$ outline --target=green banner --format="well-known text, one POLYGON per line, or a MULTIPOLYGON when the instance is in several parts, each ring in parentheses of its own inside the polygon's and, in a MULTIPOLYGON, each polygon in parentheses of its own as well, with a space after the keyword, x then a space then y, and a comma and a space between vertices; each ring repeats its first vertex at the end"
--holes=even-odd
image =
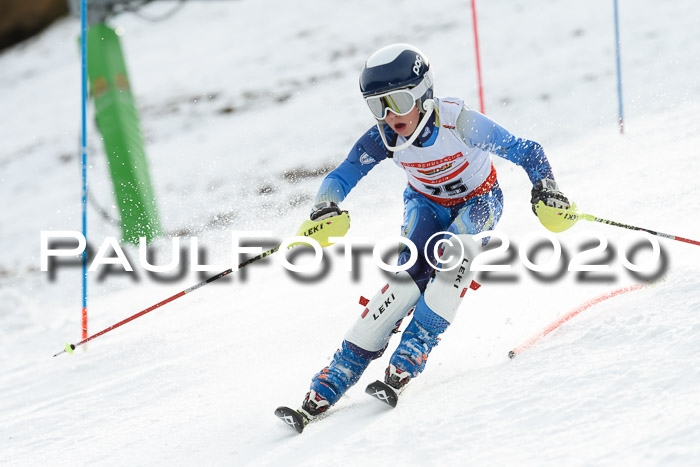
POLYGON ((110 169, 117 205, 120 213, 123 241, 138 243, 140 237, 146 237, 149 241, 160 233, 160 227, 155 199, 149 174, 143 139, 135 103, 130 87, 127 71, 119 39, 114 30, 104 24, 97 24, 90 27, 87 34, 87 61, 91 95, 95 103, 97 125, 102 135, 110 169))

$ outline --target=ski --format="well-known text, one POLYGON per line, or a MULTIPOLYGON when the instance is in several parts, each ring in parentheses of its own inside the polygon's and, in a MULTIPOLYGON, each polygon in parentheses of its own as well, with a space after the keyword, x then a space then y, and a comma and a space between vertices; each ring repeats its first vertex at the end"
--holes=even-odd
POLYGON ((390 386, 385 383, 381 381, 377 380, 367 386, 365 392, 371 396, 385 403, 393 408, 396 407, 398 400, 398 395, 397 391, 390 386))
POLYGON ((308 417, 299 410, 295 410, 285 406, 281 406, 275 410, 274 414, 286 424, 297 431, 298 433, 302 433, 306 425, 314 419, 308 417))
MULTIPOLYGON (((295 410, 289 407, 281 406, 275 410, 274 414, 288 426, 301 434, 305 427, 311 422, 319 418, 324 418, 325 412, 316 416, 312 416, 302 408, 295 410)), ((398 400, 398 396, 404 389, 396 390, 382 381, 377 380, 366 387, 365 392, 371 396, 383 402, 393 408, 397 405, 398 400)))

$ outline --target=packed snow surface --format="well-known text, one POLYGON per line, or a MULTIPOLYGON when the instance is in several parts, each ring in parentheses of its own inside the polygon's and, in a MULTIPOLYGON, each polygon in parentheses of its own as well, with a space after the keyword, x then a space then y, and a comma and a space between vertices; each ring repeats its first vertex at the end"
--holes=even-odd
MULTIPOLYGON (((663 267, 650 276, 632 276, 616 252, 631 231, 586 221, 557 236, 569 259, 596 235, 608 240, 608 253, 592 259, 610 263, 610 272, 580 275, 566 270, 539 279, 523 266, 516 253, 531 235, 546 232, 529 208, 529 181, 521 168, 494 157, 507 205, 497 229, 511 240, 512 273, 476 277, 484 286, 471 292, 419 378, 414 379, 393 411, 363 394, 365 385, 381 376, 398 338, 325 418, 298 435, 272 416, 277 405, 299 406, 313 374, 325 366, 360 312, 359 295, 371 297, 387 280, 365 253, 353 274, 344 270, 340 248, 325 249, 330 270, 321 278, 299 281, 271 259, 195 291, 66 355, 51 356, 80 337, 80 267, 62 265, 51 274, 38 270, 41 230, 80 230, 80 60, 78 46, 79 20, 66 18, 31 40, 0 53, 0 191, 4 214, 0 238, 0 463, 13 465, 700 465, 700 336, 700 247, 661 238, 663 267), (653 276, 652 285, 593 305, 511 361, 506 353, 586 301, 653 276)), ((187 2, 177 14, 159 23, 143 19, 167 13, 176 2, 154 2, 137 15, 125 13, 109 20, 119 29, 147 146, 149 164, 164 229, 185 245, 196 235, 212 271, 166 280, 150 277, 139 264, 138 248, 124 247, 135 273, 102 267, 89 275, 89 327, 93 334, 231 265, 231 231, 268 230, 277 240, 292 235, 307 216, 322 177, 341 162, 353 143, 373 123, 356 87, 361 64, 375 49, 393 42, 409 42, 424 50, 436 72, 436 95, 461 97, 479 109, 470 1, 335 2, 246 0, 235 2, 187 2)), ((619 2, 625 122, 625 135, 618 133, 613 7, 611 1, 494 0, 477 3, 486 113, 515 134, 543 144, 562 190, 585 212, 611 220, 694 239, 700 239, 700 5, 693 0, 619 2)), ((349 235, 376 240, 399 233, 405 176, 388 160, 366 177, 342 205, 353 217, 349 235)), ((99 213, 117 217, 108 168, 91 109, 89 131, 89 239, 93 248, 120 230, 99 213)), ((152 244, 161 262, 172 256, 171 242, 165 237, 152 244)), ((651 255, 648 247, 635 256, 638 263, 651 255)))

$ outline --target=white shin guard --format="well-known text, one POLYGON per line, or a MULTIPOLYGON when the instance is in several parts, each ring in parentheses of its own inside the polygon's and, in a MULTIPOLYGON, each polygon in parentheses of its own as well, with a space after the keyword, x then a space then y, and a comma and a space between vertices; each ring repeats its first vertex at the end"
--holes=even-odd
POLYGON ((479 252, 479 246, 470 235, 460 234, 451 238, 451 245, 447 244, 440 258, 448 262, 447 267, 454 265, 461 258, 458 265, 454 269, 437 271, 434 278, 429 282, 424 293, 424 299, 427 306, 435 313, 450 323, 452 323, 462 299, 470 285, 475 273, 470 268, 472 262, 479 252), (460 241, 464 247, 463 251, 456 240, 460 241))
POLYGON ((408 273, 404 271, 399 273, 393 278, 371 299, 360 317, 346 335, 344 339, 368 351, 375 352, 382 350, 387 344, 394 330, 402 319, 406 317, 421 295, 420 290, 408 273))

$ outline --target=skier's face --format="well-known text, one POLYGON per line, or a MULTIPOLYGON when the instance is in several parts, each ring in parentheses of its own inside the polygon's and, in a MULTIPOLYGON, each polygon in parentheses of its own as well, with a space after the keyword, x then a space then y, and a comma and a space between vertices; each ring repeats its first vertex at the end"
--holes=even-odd
POLYGON ((387 113, 385 121, 395 132, 404 137, 407 138, 411 136, 415 130, 419 122, 420 116, 418 108, 414 107, 408 114, 401 116, 397 115, 390 110, 387 113))

